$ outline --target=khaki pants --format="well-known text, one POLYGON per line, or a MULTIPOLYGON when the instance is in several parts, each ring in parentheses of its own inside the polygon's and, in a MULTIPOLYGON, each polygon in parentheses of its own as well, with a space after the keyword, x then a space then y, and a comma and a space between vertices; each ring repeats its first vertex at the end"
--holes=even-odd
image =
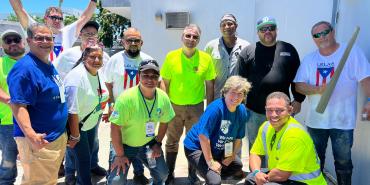
POLYGON ((31 143, 26 137, 15 137, 16 142, 20 157, 21 164, 24 171, 22 179, 22 185, 53 185, 57 184, 58 175, 58 171, 65 153, 67 139, 67 135, 64 133, 56 140, 48 144, 43 148, 35 152, 31 147, 31 143))
POLYGON ((176 115, 174 119, 168 124, 168 128, 166 134, 167 138, 166 143, 166 152, 178 152, 179 142, 181 136, 183 132, 183 128, 185 127, 187 133, 195 123, 197 123, 201 115, 203 114, 204 110, 204 104, 202 101, 201 103, 194 105, 178 105, 172 104, 173 107, 176 115))

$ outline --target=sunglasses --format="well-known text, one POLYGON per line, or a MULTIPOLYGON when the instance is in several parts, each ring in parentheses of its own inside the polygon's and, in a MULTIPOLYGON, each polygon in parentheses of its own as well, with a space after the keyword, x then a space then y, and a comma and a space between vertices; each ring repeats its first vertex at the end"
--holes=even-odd
POLYGON ((5 44, 6 43, 8 45, 13 43, 18 44, 21 42, 21 38, 17 37, 12 37, 14 38, 6 38, 3 40, 5 44))
POLYGON ((276 26, 265 26, 267 27, 262 27, 258 30, 262 33, 265 33, 267 31, 271 31, 269 32, 274 31, 276 30, 276 26))
POLYGON ((198 40, 199 38, 199 36, 197 35, 186 34, 184 35, 186 39, 191 39, 192 38, 194 40, 198 40))
POLYGON ((320 37, 328 35, 332 30, 330 29, 325 30, 324 31, 311 35, 315 38, 320 38, 320 37))
POLYGON ((134 43, 134 44, 142 42, 141 41, 141 39, 125 39, 126 42, 130 43, 134 43))
POLYGON ((54 38, 51 36, 34 36, 33 39, 37 42, 53 42, 54 38))
POLYGON ((54 21, 58 21, 56 20, 60 21, 63 21, 63 17, 55 16, 46 16, 49 18, 53 20, 54 21))

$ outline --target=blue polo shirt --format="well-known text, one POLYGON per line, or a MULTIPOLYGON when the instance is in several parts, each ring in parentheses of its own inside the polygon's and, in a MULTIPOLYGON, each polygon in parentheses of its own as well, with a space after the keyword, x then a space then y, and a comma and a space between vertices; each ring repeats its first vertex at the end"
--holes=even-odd
POLYGON ((219 98, 213 102, 208 106, 198 122, 191 129, 187 134, 184 140, 184 145, 186 149, 193 150, 201 150, 199 135, 202 134, 206 136, 210 140, 211 150, 214 157, 223 157, 224 147, 226 142, 232 142, 237 139, 242 139, 245 135, 245 127, 249 114, 243 104, 237 105, 236 111, 232 112, 229 111, 225 103, 224 98, 219 98))
MULTIPOLYGON (((47 135, 45 139, 50 142, 55 140, 66 131, 65 130, 68 115, 66 102, 61 103, 61 101, 58 84, 62 83, 57 72, 53 65, 44 63, 31 53, 28 53, 16 63, 8 75, 7 81, 12 104, 22 104, 27 105, 27 109, 29 114, 32 128, 34 129, 36 133, 44 133, 47 135)), ((25 137, 16 120, 14 118, 14 137, 25 137)))

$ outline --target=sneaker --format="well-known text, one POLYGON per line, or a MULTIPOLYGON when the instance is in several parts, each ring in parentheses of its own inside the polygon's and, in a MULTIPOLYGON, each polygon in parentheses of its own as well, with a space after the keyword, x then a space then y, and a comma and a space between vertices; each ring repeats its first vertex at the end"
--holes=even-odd
POLYGON ((175 179, 173 174, 169 174, 166 181, 165 180, 165 185, 169 185, 173 183, 174 183, 174 181, 175 179))
POLYGON ((106 176, 107 172, 103 167, 99 166, 95 167, 95 168, 90 170, 91 172, 92 173, 97 176, 106 176))
POLYGON ((135 183, 135 184, 144 185, 148 184, 149 182, 149 180, 144 176, 146 175, 142 174, 140 175, 134 175, 133 180, 135 183))
POLYGON ((75 185, 76 183, 76 179, 75 175, 67 175, 65 178, 65 184, 68 185, 75 185))

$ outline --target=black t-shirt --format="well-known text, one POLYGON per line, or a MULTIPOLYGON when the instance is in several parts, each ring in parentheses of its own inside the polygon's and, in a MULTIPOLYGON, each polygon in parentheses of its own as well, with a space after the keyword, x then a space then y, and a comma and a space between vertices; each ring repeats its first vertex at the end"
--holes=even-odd
POLYGON ((241 51, 238 61, 238 74, 243 77, 247 78, 252 84, 251 92, 248 92, 246 106, 253 111, 261 114, 265 114, 265 102, 268 95, 273 92, 278 91, 284 92, 285 94, 289 95, 289 86, 291 85, 292 89, 292 93, 296 101, 301 102, 304 100, 305 96, 295 91, 295 87, 293 81, 300 64, 300 60, 297 51, 291 44, 281 41, 277 41, 276 45, 269 47, 264 46, 259 42, 248 46, 241 51))

